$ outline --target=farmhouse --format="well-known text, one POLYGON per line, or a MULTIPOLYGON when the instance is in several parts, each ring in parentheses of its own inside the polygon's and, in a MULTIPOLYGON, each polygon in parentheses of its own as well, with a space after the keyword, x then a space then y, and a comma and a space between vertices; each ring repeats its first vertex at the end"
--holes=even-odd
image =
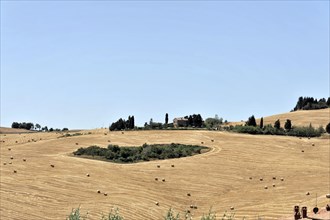
POLYGON ((179 118, 175 118, 173 119, 173 123, 174 127, 184 127, 188 126, 188 119, 183 117, 177 117, 179 118))

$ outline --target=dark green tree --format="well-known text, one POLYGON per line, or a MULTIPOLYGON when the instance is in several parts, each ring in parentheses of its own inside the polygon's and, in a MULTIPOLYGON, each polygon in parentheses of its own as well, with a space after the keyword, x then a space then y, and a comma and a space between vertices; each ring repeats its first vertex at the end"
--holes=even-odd
POLYGON ((279 118, 276 122, 275 120, 274 126, 275 127, 273 128, 280 129, 280 122, 279 118))
POLYGON ((131 118, 131 122, 130 125, 131 123, 130 129, 134 129, 135 125, 135 123, 134 114, 131 118))
POLYGON ((165 116, 165 125, 169 124, 168 123, 168 113, 166 113, 165 116))
POLYGON ((263 117, 261 117, 260 122, 260 128, 262 129, 264 127, 263 124, 263 117))
POLYGON ((254 115, 250 116, 252 117, 249 117, 247 122, 246 123, 247 126, 255 126, 253 127, 257 126, 256 121, 254 115))
POLYGON ((11 127, 14 128, 18 129, 20 125, 21 124, 17 122, 13 122, 11 127))
POLYGON ((35 126, 35 128, 39 130, 39 132, 41 128, 40 124, 37 123, 35 126))
POLYGON ((329 135, 330 133, 330 123, 328 123, 326 127, 326 131, 329 135))
POLYGON ((288 131, 290 131, 292 128, 292 124, 290 119, 287 119, 285 123, 284 128, 288 131))

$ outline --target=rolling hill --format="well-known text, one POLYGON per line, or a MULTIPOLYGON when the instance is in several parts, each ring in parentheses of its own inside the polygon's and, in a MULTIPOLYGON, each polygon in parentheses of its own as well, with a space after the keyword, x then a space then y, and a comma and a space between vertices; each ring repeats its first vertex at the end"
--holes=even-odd
MULTIPOLYGON (((328 136, 313 139, 281 136, 268 136, 248 135, 214 131, 198 131, 194 130, 172 131, 141 131, 109 132, 106 128, 82 132, 79 136, 63 137, 63 133, 48 133, 40 132, 21 134, 0 134, 1 139, 0 150, 1 155, 0 176, 0 219, 65 219, 72 209, 81 206, 82 213, 88 212, 88 219, 99 219, 113 207, 118 207, 126 220, 149 220, 162 219, 170 207, 182 213, 189 209, 196 220, 211 208, 221 216, 233 206, 236 219, 254 219, 258 217, 270 219, 281 219, 292 215, 293 205, 308 206, 310 211, 314 206, 316 193, 318 197, 318 206, 323 207, 330 201, 324 197, 329 191, 329 166, 330 156, 328 136), (129 164, 120 164, 74 157, 70 154, 80 147, 95 145, 105 147, 110 143, 125 146, 135 146, 147 143, 171 143, 173 142, 187 144, 202 144, 212 149, 207 153, 184 158, 129 164), (190 209, 191 205, 195 205, 198 209, 190 209), (167 181, 156 181, 156 177, 167 181)), ((292 117, 293 123, 304 123, 322 124, 326 121, 325 116, 316 116, 313 110, 312 119, 306 119, 302 112, 288 113, 296 116, 296 122, 292 117)), ((268 120, 279 117, 275 115, 268 120)))

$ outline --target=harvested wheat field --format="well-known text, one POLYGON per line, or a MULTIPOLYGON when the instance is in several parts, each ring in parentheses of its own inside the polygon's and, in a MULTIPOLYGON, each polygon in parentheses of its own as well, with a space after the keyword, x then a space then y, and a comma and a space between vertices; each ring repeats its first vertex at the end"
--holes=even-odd
POLYGON ((72 209, 81 206, 82 213, 88 212, 89 219, 99 219, 114 207, 118 207, 125 219, 161 219, 170 207, 182 213, 186 210, 191 210, 195 220, 211 208, 220 216, 226 211, 235 212, 236 219, 257 219, 257 215, 263 219, 279 219, 293 215, 293 205, 307 205, 310 210, 314 207, 316 192, 318 196, 318 207, 324 207, 329 202, 325 196, 329 191, 329 138, 303 138, 276 136, 259 136, 236 134, 213 131, 140 131, 108 132, 105 128, 88 132, 83 130, 79 136, 63 137, 61 133, 1 134, 1 208, 0 213, 1 219, 65 219, 72 209), (141 145, 145 143, 165 143, 202 144, 211 148, 209 152, 191 157, 176 159, 129 164, 118 164, 82 158, 72 157, 71 153, 78 148, 92 145, 107 146, 110 142, 123 146, 141 145), (191 204, 198 209, 190 209, 191 204), (308 197, 305 192, 311 193, 308 197))
MULTIPOLYGON (((264 125, 270 124, 273 125, 276 120, 280 119, 281 125, 282 123, 283 126, 287 119, 291 119, 293 127, 294 126, 309 126, 311 123, 313 127, 317 128, 322 125, 324 129, 329 122, 330 116, 330 108, 325 108, 327 109, 313 110, 302 110, 286 113, 280 114, 264 117, 264 125)), ((244 123, 246 122, 243 121, 239 122, 232 122, 228 124, 230 125, 235 125, 246 124, 244 123)), ((260 118, 256 120, 258 125, 260 122, 260 118)))

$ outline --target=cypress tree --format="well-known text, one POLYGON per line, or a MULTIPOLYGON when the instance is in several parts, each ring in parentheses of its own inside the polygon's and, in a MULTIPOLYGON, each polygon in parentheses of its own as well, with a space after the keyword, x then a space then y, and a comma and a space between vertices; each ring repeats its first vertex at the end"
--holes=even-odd
POLYGON ((168 113, 166 113, 165 118, 165 125, 169 124, 168 123, 168 113))
POLYGON ((256 122, 254 115, 250 116, 252 117, 249 117, 248 121, 246 123, 247 126, 254 126, 255 127, 257 125, 256 122))
POLYGON ((261 117, 260 122, 260 127, 262 130, 263 126, 263 117, 261 117))
POLYGON ((276 122, 275 120, 274 126, 275 127, 273 128, 280 129, 280 122, 279 118, 276 122))
POLYGON ((134 114, 131 118, 131 129, 134 129, 135 125, 135 123, 134 114))
POLYGON ((286 124, 285 122, 284 128, 289 131, 290 129, 291 131, 292 125, 291 120, 289 119, 287 119, 286 124))
POLYGON ((329 135, 330 133, 330 123, 328 123, 328 125, 326 127, 326 131, 329 135))

